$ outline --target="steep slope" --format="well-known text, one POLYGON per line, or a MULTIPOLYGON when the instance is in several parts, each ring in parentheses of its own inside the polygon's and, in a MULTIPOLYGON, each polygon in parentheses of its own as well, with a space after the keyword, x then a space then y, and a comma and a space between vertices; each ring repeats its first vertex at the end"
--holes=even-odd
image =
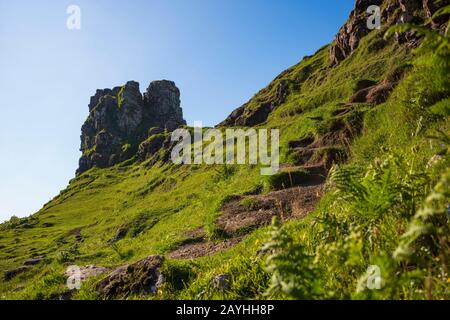
MULTIPOLYGON (((326 244, 326 240, 316 240, 322 235, 317 228, 319 213, 341 210, 334 203, 335 186, 326 185, 328 172, 333 165, 347 161, 360 171, 369 167, 375 159, 395 150, 402 150, 409 156, 413 147, 423 166, 439 152, 439 144, 430 144, 425 137, 437 129, 448 132, 449 118, 429 117, 424 109, 448 99, 448 88, 438 88, 430 74, 434 66, 416 66, 416 62, 427 55, 413 51, 421 39, 411 33, 384 40, 383 35, 389 26, 403 20, 423 23, 436 9, 433 1, 378 1, 382 8, 382 29, 370 31, 364 28, 364 14, 368 1, 357 0, 355 9, 334 42, 284 72, 246 104, 232 113, 219 127, 236 126, 280 128, 282 172, 272 177, 261 177, 258 166, 176 166, 167 161, 170 148, 169 132, 184 123, 179 105, 179 94, 173 84, 152 85, 142 97, 136 82, 115 89, 98 91, 91 100, 89 118, 83 127, 82 146, 83 153, 79 173, 61 193, 34 215, 25 219, 13 219, 1 226, 0 245, 0 269, 8 270, 0 286, 2 298, 120 298, 127 297, 150 298, 261 298, 270 285, 271 274, 265 268, 260 252, 262 244, 267 241, 267 226, 275 215, 285 223, 315 256, 315 248, 326 244), (64 273, 69 265, 88 266, 92 274, 79 291, 68 291, 64 273), (216 277, 230 275, 232 287, 224 291, 216 277), (142 286, 142 273, 152 280, 142 286), (164 275, 165 282, 158 284, 159 271, 164 275), (126 281, 117 281, 116 274, 126 281)), ((345 272, 346 278, 325 268, 322 278, 330 292, 319 297, 348 298, 358 276, 364 273, 367 260, 361 259, 361 265, 345 272)), ((373 226, 383 228, 383 244, 373 252, 393 249, 410 217, 373 226), (392 224, 402 226, 399 230, 391 231, 392 224)), ((428 25, 436 30, 443 28, 443 22, 436 20, 428 25)), ((339 244, 348 238, 333 239, 339 244)), ((438 174, 425 183, 431 185, 438 174)), ((417 199, 425 198, 425 194, 416 194, 417 199)), ((327 260, 322 265, 335 266, 327 260)))

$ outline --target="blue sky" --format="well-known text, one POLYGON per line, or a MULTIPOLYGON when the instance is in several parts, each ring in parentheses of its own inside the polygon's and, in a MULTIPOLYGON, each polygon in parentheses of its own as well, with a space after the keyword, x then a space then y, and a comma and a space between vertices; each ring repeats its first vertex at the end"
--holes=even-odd
POLYGON ((151 80, 168 79, 175 81, 180 90, 184 115, 189 124, 198 119, 206 125, 214 125, 222 120, 234 109, 244 103, 282 71, 331 41, 348 16, 354 4, 353 0, 325 0, 317 1, 295 0, 140 0, 120 1, 93 0, 51 1, 24 1, 0 0, 0 110, 1 114, 0 139, 0 222, 14 215, 25 216, 33 213, 65 187, 74 174, 79 159, 80 129, 88 114, 89 97, 98 89, 121 85, 130 80, 139 81, 143 92, 151 80), (66 27, 66 8, 73 3, 81 8, 81 30, 69 31, 66 27))

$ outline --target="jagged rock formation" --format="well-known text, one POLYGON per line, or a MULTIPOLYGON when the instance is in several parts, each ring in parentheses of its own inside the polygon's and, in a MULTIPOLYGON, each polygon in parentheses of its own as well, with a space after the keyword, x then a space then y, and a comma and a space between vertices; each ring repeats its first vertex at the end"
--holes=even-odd
POLYGON ((182 109, 180 107, 180 90, 176 87, 174 82, 166 81, 152 81, 144 94, 144 106, 148 106, 150 109, 150 115, 154 121, 158 124, 160 128, 164 128, 171 132, 181 125, 186 124, 186 123, 183 119, 182 109))
MULTIPOLYGON (((357 0, 354 11, 353 9, 348 20, 338 33, 333 44, 330 49, 330 59, 332 65, 337 65, 354 51, 358 46, 360 40, 370 32, 367 26, 367 10, 370 5, 379 5, 381 9, 381 22, 383 26, 389 26, 396 23, 419 23, 423 24, 427 19, 431 19, 434 13, 439 9, 449 4, 449 0, 357 0)), ((404 35, 398 35, 397 40, 401 43, 417 40, 413 34, 408 34, 404 35)), ((438 29, 447 20, 444 18, 433 19, 431 26, 438 29)))
POLYGON ((183 119, 182 110, 180 106, 180 92, 174 82, 164 80, 151 82, 143 96, 140 91, 138 82, 130 81, 121 87, 99 90, 91 98, 89 106, 89 116, 82 127, 81 144, 82 157, 80 159, 77 175, 95 166, 103 168, 111 166, 130 158, 137 152, 139 145, 155 132, 171 131, 186 123, 183 119))
POLYGON ((335 41, 330 50, 330 57, 333 65, 337 64, 344 59, 357 48, 360 40, 371 31, 367 27, 367 18, 365 13, 368 7, 372 5, 381 5, 382 0, 357 0, 356 3, 355 8, 351 13, 349 18, 345 24, 341 28, 336 36, 335 41))

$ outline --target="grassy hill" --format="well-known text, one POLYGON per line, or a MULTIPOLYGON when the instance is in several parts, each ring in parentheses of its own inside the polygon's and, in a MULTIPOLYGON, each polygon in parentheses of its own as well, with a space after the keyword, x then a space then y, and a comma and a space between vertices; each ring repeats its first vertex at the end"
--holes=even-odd
POLYGON ((338 65, 330 66, 329 45, 282 73, 267 87, 250 100, 240 112, 241 123, 256 127, 280 129, 282 171, 274 177, 261 177, 258 166, 182 166, 134 158, 109 168, 93 168, 71 180, 68 187, 31 217, 12 220, 0 226, 0 270, 18 269, 31 258, 44 257, 41 261, 0 282, 0 299, 58 299, 67 295, 65 271, 69 265, 96 265, 113 269, 152 255, 163 255, 165 259, 161 269, 165 281, 155 294, 131 291, 111 296, 103 296, 95 287, 105 274, 89 278, 79 290, 70 293, 72 299, 130 298, 145 299, 211 299, 305 298, 450 299, 449 251, 449 219, 447 206, 450 192, 449 122, 450 88, 442 56, 426 42, 419 51, 408 43, 401 44, 393 37, 384 39, 387 27, 364 36, 355 51, 338 65), (360 101, 354 96, 364 89, 364 83, 378 88, 385 83, 393 86, 383 101, 360 101), (380 290, 363 290, 369 265, 380 266, 384 287, 380 290), (214 284, 214 278, 225 274, 231 276, 229 288, 223 291, 214 284), (273 108, 261 117, 252 116, 269 101, 273 108), (271 225, 272 216, 277 216, 280 224, 271 225))

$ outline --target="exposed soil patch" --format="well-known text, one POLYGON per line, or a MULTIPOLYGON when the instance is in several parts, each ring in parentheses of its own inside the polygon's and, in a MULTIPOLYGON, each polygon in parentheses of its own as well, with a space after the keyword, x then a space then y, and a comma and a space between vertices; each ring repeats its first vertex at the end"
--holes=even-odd
POLYGON ((20 274, 25 272, 29 270, 34 266, 38 264, 43 261, 46 258, 42 256, 43 257, 36 257, 26 260, 23 265, 17 268, 9 270, 3 270, 4 278, 5 282, 6 281, 10 280, 20 274))
POLYGON ((333 164, 345 162, 348 158, 350 141, 355 137, 358 136, 362 129, 362 118, 360 112, 354 109, 354 104, 349 103, 343 105, 333 113, 334 118, 327 128, 327 132, 317 137, 307 137, 289 142, 289 152, 294 156, 295 164, 299 166, 304 166, 305 169, 316 168, 315 170, 326 176, 329 170, 333 164), (321 170, 317 168, 323 167, 321 170))
POLYGON ((273 217, 277 217, 282 221, 294 218, 301 218, 306 216, 309 212, 313 211, 316 204, 320 198, 322 191, 322 184, 309 186, 291 188, 273 192, 263 195, 242 197, 225 204, 222 208, 223 214, 215 220, 218 227, 229 235, 244 234, 256 228, 270 224, 273 217))
POLYGON ((303 139, 290 141, 288 144, 290 149, 303 148, 304 148, 314 143, 315 140, 314 137, 308 137, 303 139))
POLYGON ((368 92, 367 97, 367 103, 376 105, 386 102, 390 94, 393 90, 396 84, 387 82, 374 87, 368 92))
POLYGON ((385 102, 389 96, 390 92, 394 89, 396 83, 386 82, 381 83, 358 91, 350 98, 350 103, 366 103, 373 104, 377 105, 385 102))
POLYGON ((24 266, 33 266, 38 264, 44 260, 44 257, 40 256, 42 257, 37 257, 29 259, 24 262, 24 266))
MULTIPOLYGON (((360 133, 362 125, 359 113, 351 106, 344 105, 336 113, 326 132, 318 137, 310 136, 289 142, 289 149, 295 160, 295 165, 282 164, 280 173, 270 179, 271 186, 275 191, 262 195, 248 195, 232 198, 221 207, 222 214, 216 220, 216 224, 227 236, 234 237, 246 234, 256 228, 270 224, 274 216, 283 221, 296 218, 302 218, 313 211, 323 192, 323 187, 329 170, 333 164, 343 162, 347 160, 350 141, 360 133)), ((371 83, 361 83, 362 87, 370 87, 371 83)))
POLYGON ((186 232, 185 235, 188 239, 195 239, 204 238, 205 236, 205 231, 203 227, 202 227, 186 232))
POLYGON ((206 241, 198 242, 193 242, 185 244, 179 247, 175 250, 170 253, 168 257, 175 259, 193 259, 214 254, 214 253, 225 250, 232 247, 240 242, 244 239, 244 236, 241 236, 223 241, 218 243, 206 241))
POLYGON ((222 215, 216 219, 216 225, 226 234, 230 236, 230 238, 220 242, 205 241, 203 228, 199 228, 186 233, 187 241, 167 255, 174 259, 193 259, 205 256, 209 256, 232 247, 241 242, 251 230, 270 224, 274 216, 278 217, 282 222, 293 218, 300 218, 304 217, 313 210, 321 195, 323 184, 319 184, 292 188, 272 192, 264 195, 252 195, 235 197, 222 207, 222 215))
POLYGON ((350 104, 357 103, 367 103, 371 104, 376 105, 386 102, 390 94, 394 89, 398 83, 410 68, 410 66, 406 65, 393 70, 382 82, 377 84, 373 82, 370 86, 370 81, 366 80, 361 80, 356 86, 354 95, 350 99, 350 104))
POLYGON ((356 104, 349 103, 345 103, 347 104, 342 104, 342 107, 337 109, 336 110, 332 112, 332 115, 336 117, 343 116, 347 115, 350 111, 351 113, 351 108, 356 104))

